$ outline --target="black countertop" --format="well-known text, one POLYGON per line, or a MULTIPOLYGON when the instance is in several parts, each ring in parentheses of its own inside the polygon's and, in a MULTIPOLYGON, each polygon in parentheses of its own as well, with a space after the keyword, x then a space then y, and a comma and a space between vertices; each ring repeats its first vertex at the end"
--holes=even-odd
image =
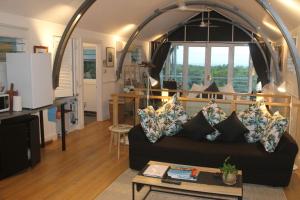
POLYGON ((50 108, 54 106, 59 106, 59 105, 67 103, 67 102, 76 100, 76 97, 74 96, 70 97, 63 97, 55 99, 53 104, 39 108, 35 109, 29 109, 23 108, 23 110, 18 112, 4 112, 0 113, 0 121, 6 119, 12 118, 24 115, 33 114, 38 112, 42 110, 44 110, 50 108))

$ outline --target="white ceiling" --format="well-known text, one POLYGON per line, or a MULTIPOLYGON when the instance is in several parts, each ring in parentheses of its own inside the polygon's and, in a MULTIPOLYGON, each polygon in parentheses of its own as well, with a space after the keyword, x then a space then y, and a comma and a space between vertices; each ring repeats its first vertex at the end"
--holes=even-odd
MULTIPOLYGON (((171 3, 175 3, 175 0, 97 0, 91 8, 87 12, 79 23, 79 27, 90 30, 110 34, 117 35, 121 37, 128 37, 138 25, 156 9, 161 8, 171 3)), ((20 15, 49 21, 62 24, 66 24, 83 0, 0 0, 0 11, 20 15)), ((250 16, 257 22, 272 40, 277 39, 281 34, 272 29, 273 23, 271 19, 257 3, 255 0, 220 0, 217 2, 222 2, 228 5, 237 7, 242 12, 250 16), (263 24, 264 20, 268 23, 263 24)), ((183 12, 178 10, 169 12, 160 16, 145 27, 138 39, 145 40, 149 40, 159 34, 165 33, 176 24, 191 17, 197 13, 190 12, 183 12)), ((300 0, 270 0, 272 5, 283 19, 290 30, 300 26, 300 0), (293 2, 288 5, 287 2, 293 2)), ((232 18, 236 21, 243 22, 242 20, 230 13, 218 10, 221 13, 232 18)))

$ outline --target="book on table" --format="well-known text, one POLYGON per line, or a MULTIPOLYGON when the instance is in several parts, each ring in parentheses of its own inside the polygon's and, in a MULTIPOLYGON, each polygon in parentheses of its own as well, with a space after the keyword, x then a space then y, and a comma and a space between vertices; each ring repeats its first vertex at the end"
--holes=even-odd
POLYGON ((192 181, 197 181, 198 176, 199 172, 199 170, 195 168, 186 167, 176 166, 171 166, 167 173, 168 177, 173 178, 171 179, 176 179, 192 181))
POLYGON ((170 166, 162 165, 149 165, 143 173, 144 176, 155 177, 162 178, 165 174, 169 167, 170 166))

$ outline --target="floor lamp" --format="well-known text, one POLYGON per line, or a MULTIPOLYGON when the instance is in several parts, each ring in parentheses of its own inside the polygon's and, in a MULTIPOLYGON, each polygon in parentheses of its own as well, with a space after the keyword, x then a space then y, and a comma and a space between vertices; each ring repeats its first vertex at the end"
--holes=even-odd
POLYGON ((147 107, 149 106, 149 102, 150 90, 150 85, 153 87, 157 85, 158 83, 158 81, 152 77, 150 75, 148 71, 147 72, 147 107))

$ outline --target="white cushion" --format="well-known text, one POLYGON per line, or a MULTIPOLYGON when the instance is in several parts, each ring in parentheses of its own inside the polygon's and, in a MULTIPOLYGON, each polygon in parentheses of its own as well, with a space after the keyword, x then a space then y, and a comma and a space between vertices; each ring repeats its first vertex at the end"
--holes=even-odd
MULTIPOLYGON (((201 85, 197 84, 194 83, 192 86, 191 90, 189 91, 204 91, 206 88, 207 87, 202 84, 201 85)), ((199 93, 189 93, 188 96, 190 98, 196 98, 198 94, 199 93)))
MULTIPOLYGON (((220 92, 229 93, 235 93, 235 91, 232 84, 230 83, 229 83, 224 86, 219 88, 220 92)), ((233 96, 231 95, 224 95, 226 100, 232 100, 233 98, 233 96)))

